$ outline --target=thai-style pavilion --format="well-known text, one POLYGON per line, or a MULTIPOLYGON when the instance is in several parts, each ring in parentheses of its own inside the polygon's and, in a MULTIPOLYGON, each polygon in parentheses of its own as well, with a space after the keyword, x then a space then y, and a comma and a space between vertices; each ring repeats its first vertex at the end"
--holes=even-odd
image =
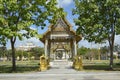
POLYGON ((45 51, 45 56, 51 58, 56 59, 71 58, 73 58, 76 54, 77 56, 77 44, 82 38, 81 36, 76 34, 76 32, 72 29, 72 25, 64 18, 59 18, 56 23, 57 24, 52 25, 54 24, 52 24, 49 26, 47 31, 43 34, 42 38, 39 39, 44 43, 45 51))

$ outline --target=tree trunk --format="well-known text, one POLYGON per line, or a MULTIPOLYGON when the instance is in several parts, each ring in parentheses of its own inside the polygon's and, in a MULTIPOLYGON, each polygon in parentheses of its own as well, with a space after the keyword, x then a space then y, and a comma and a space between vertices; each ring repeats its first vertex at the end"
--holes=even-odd
POLYGON ((16 40, 17 39, 13 37, 10 39, 11 43, 12 53, 12 71, 16 71, 16 66, 15 53, 15 49, 14 45, 16 40))
POLYGON ((113 45, 111 45, 110 48, 110 69, 113 69, 113 45))
POLYGON ((109 39, 110 51, 110 69, 113 69, 113 50, 114 46, 115 34, 115 30, 116 20, 117 18, 116 13, 113 13, 112 18, 113 16, 113 22, 114 20, 113 24, 111 21, 112 25, 111 23, 111 30, 110 28, 111 32, 109 39))
POLYGON ((112 27, 112 31, 113 29, 111 36, 110 35, 108 42, 109 40, 110 50, 110 69, 113 69, 113 52, 114 44, 115 32, 114 27, 112 27))

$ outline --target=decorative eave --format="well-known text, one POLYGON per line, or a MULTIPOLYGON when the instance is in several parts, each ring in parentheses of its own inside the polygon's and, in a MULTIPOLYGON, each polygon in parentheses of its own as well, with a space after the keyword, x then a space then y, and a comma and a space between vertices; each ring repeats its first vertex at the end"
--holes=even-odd
POLYGON ((76 41, 77 44, 81 39, 82 41, 82 35, 75 35, 76 41))

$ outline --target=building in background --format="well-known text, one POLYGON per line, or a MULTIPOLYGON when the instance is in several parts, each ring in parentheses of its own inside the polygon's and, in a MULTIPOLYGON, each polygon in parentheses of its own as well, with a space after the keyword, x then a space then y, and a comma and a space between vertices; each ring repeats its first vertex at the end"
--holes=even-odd
POLYGON ((23 44, 16 48, 16 50, 19 50, 28 51, 32 48, 37 47, 33 42, 25 42, 27 43, 23 44))

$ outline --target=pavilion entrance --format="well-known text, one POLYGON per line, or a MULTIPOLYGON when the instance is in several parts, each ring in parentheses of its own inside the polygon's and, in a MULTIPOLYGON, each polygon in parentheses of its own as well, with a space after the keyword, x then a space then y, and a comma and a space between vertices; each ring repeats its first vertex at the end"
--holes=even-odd
POLYGON ((70 57, 69 55, 71 55, 67 53, 68 51, 64 49, 57 49, 56 51, 55 49, 54 56, 54 60, 63 60, 71 58, 70 57))
POLYGON ((59 18, 56 23, 57 24, 52 24, 50 25, 48 30, 43 34, 42 38, 39 39, 44 43, 45 49, 45 57, 47 57, 53 60, 59 60, 72 59, 76 54, 77 56, 77 43, 83 38, 79 35, 76 35, 76 33, 72 28, 71 24, 64 18, 59 18))
POLYGON ((65 55, 64 57, 63 52, 64 54, 63 50, 57 50, 55 54, 55 59, 65 59, 65 55))

